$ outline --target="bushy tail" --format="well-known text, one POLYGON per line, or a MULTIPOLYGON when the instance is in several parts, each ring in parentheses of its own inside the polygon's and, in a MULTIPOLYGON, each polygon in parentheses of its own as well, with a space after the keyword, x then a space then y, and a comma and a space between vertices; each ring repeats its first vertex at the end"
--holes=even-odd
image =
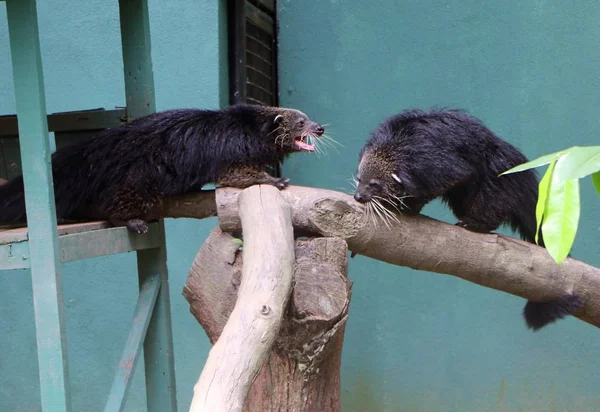
POLYGON ((19 176, 0 186, 0 223, 26 222, 26 217, 25 201, 24 192, 24 188, 22 176, 19 176))
POLYGON ((536 302, 528 301, 523 311, 523 313, 527 326, 534 331, 536 331, 547 325, 572 314, 583 307, 583 301, 580 296, 574 294, 563 296, 554 301, 546 302, 536 302))

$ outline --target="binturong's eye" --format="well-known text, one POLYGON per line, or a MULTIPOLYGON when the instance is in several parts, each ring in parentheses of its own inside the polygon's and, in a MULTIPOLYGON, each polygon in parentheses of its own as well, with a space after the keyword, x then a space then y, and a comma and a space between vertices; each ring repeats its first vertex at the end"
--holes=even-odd
POLYGON ((301 120, 297 123, 297 127, 302 128, 304 128, 304 122, 305 121, 301 120))
POLYGON ((369 181, 370 186, 377 188, 380 188, 381 186, 380 182, 378 180, 374 179, 373 179, 369 181))

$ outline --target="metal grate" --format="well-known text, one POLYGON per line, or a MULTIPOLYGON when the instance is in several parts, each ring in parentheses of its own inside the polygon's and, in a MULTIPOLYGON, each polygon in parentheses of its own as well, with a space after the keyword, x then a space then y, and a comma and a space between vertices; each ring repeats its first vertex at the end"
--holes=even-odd
POLYGON ((278 106, 277 77, 276 6, 274 0, 235 0, 230 3, 229 14, 229 34, 230 89, 230 103, 245 103, 278 106))
MULTIPOLYGON (((277 49, 276 4, 275 0, 231 0, 229 4, 228 12, 230 104, 243 103, 273 106, 278 106, 277 49)), ((272 166, 269 172, 275 176, 280 176, 280 164, 272 166)))
POLYGON ((277 98, 275 94, 273 53, 273 37, 248 20, 246 22, 246 98, 249 103, 253 103, 267 105, 272 105, 276 104, 277 98))

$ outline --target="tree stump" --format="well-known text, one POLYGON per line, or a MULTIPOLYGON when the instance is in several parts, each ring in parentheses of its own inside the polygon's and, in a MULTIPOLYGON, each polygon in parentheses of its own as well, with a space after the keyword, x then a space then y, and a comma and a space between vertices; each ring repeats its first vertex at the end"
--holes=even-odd
MULTIPOLYGON (((344 330, 347 318, 352 282, 347 279, 347 243, 339 238, 315 238, 295 241, 295 262, 293 268, 294 282, 292 292, 279 333, 267 358, 252 385, 245 402, 244 410, 255 412, 283 411, 328 412, 340 411, 340 367, 344 330)), ((239 252, 240 246, 231 235, 215 227, 200 249, 192 265, 183 293, 190 304, 190 311, 203 327, 212 343, 217 341, 235 305, 241 280, 243 257, 239 252)))

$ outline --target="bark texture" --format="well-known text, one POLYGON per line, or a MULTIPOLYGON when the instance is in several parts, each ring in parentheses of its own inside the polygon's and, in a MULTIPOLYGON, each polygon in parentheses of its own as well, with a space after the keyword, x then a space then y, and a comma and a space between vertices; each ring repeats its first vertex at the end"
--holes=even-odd
POLYGON ((239 195, 240 221, 244 231, 244 256, 245 264, 242 269, 243 274, 238 291, 237 299, 218 339, 211 350, 201 375, 195 386, 190 411, 207 411, 213 412, 242 410, 249 389, 268 355, 279 332, 291 291, 294 259, 294 241, 290 207, 282 198, 278 189, 272 186, 252 186, 239 195))
MULTIPOLYGON (((514 238, 495 234, 480 234, 424 216, 398 216, 399 223, 393 222, 390 228, 366 218, 363 207, 353 200, 351 196, 334 191, 306 187, 290 186, 280 192, 292 208, 292 223, 297 230, 327 237, 340 237, 346 241, 350 250, 363 255, 397 265, 443 274, 449 274, 480 285, 536 301, 555 298, 566 293, 575 292, 584 298, 584 308, 575 315, 584 321, 600 327, 600 269, 570 258, 560 266, 555 263, 545 249, 514 238)), ((224 231, 240 230, 239 210, 236 200, 241 190, 230 188, 221 188, 216 191, 216 202, 220 225, 224 231)), ((189 217, 203 217, 203 211, 189 207, 189 217)), ((189 204, 194 204, 194 194, 185 198, 189 204)))
MULTIPOLYGON (((340 412, 340 368, 343 337, 351 291, 351 282, 346 278, 347 264, 347 244, 340 238, 316 238, 295 243, 294 285, 281 329, 263 366, 249 391, 244 410, 266 412, 277 411, 340 412)), ((242 275, 244 255, 238 251, 239 246, 230 235, 215 227, 200 249, 191 268, 183 293, 190 304, 190 310, 204 328, 211 342, 220 342, 221 333, 234 307, 242 275)))

